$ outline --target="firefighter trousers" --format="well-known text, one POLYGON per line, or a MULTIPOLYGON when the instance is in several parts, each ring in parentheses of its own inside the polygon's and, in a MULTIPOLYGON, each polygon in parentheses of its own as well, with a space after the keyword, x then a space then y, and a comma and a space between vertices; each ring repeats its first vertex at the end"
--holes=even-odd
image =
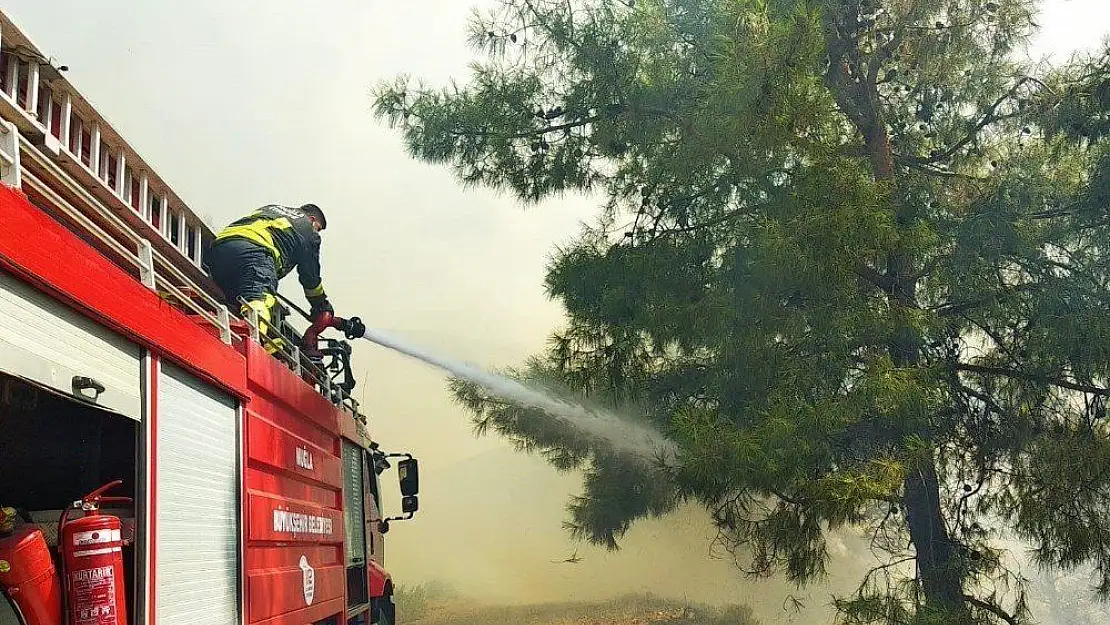
POLYGON ((205 268, 224 294, 229 310, 239 310, 242 317, 247 318, 252 309, 257 312, 260 338, 267 352, 273 353, 282 349, 285 343, 276 329, 272 328, 279 280, 275 260, 267 249, 248 240, 233 238, 215 242, 209 249, 205 257, 205 268))

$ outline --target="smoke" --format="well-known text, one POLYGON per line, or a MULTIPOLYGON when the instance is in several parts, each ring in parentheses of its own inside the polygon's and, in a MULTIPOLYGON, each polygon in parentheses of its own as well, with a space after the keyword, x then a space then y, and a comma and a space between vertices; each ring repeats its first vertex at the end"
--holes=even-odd
MULTIPOLYGON (((602 601, 632 593, 647 593, 679 601, 714 605, 739 604, 750 605, 764 624, 832 625, 833 621, 829 594, 850 592, 863 574, 852 554, 863 545, 837 543, 832 570, 846 575, 800 591, 782 580, 755 581, 746 577, 727 553, 713 546, 716 533, 706 512, 693 503, 664 518, 640 520, 626 533, 617 552, 572 541, 562 527, 567 502, 581 490, 580 475, 557 473, 540 458, 517 453, 507 446, 465 460, 437 466, 433 457, 423 458, 421 510, 411 524, 394 524, 388 536, 387 567, 403 586, 438 581, 480 604, 527 604, 568 601, 602 601), (791 597, 801 600, 803 607, 795 612, 791 597), (582 560, 576 564, 562 562, 575 555, 582 560)), ((390 493, 385 501, 396 501, 390 493)))
MULTIPOLYGON (((694 503, 665 518, 641 520, 626 533, 617 552, 571 542, 562 525, 568 501, 581 491, 580 474, 557 472, 543 460, 501 447, 468 458, 438 465, 439 456, 425 456, 421 511, 414 522, 390 531, 388 567, 403 585, 437 581, 479 602, 518 604, 568 600, 595 601, 641 592, 692 603, 750 605, 764 623, 833 623, 830 592, 848 593, 865 570, 855 554, 863 551, 834 540, 834 570, 852 569, 845 577, 803 591, 779 580, 757 581, 745 577, 730 554, 714 547, 715 531, 706 512, 694 503), (564 562, 575 555, 580 562, 564 562)), ((438 354, 380 330, 368 329, 365 339, 485 388, 490 393, 539 410, 627 453, 650 459, 674 448, 659 433, 607 411, 568 401, 549 392, 438 354)), ((396 484, 385 483, 384 502, 397 501, 396 484)))

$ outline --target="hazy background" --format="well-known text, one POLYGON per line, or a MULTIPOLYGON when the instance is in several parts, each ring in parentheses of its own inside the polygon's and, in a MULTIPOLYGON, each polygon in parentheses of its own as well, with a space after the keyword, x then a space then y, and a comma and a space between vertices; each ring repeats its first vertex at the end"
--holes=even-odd
MULTIPOLYGON (((315 202, 327 210, 331 227, 324 235, 324 282, 340 315, 360 315, 368 323, 484 366, 512 366, 542 347, 548 332, 560 323, 560 309, 544 297, 540 284, 549 252, 594 215, 594 203, 573 197, 524 211, 510 198, 460 187, 446 170, 411 161, 396 135, 371 117, 369 92, 374 83, 405 72, 441 86, 453 77, 465 82, 471 53, 465 46, 465 22, 477 0, 98 0, 4 0, 0 5, 47 52, 71 67, 68 77, 195 210, 216 228, 261 204, 315 202)), ((422 510, 415 522, 395 524, 388 537, 389 567, 400 584, 443 578, 465 592, 490 600, 517 601, 602 597, 625 591, 653 591, 694 600, 751 602, 765 618, 786 621, 780 610, 786 592, 778 586, 745 584, 728 562, 710 557, 708 524, 698 511, 636 527, 616 555, 582 546, 578 566, 552 564, 574 550, 561 528, 564 502, 579 484, 574 476, 558 475, 538 460, 514 454, 503 440, 474 438, 466 414, 452 403, 438 372, 361 343, 356 363, 376 437, 387 449, 412 452, 422 459, 422 510)), ((1065 53, 1077 46, 1095 46, 1105 31, 1106 0, 1054 0, 1046 3, 1037 54, 1065 53)), ((802 594, 813 606, 827 603, 827 589, 802 594)), ((294 279, 282 291, 297 294, 294 279)))

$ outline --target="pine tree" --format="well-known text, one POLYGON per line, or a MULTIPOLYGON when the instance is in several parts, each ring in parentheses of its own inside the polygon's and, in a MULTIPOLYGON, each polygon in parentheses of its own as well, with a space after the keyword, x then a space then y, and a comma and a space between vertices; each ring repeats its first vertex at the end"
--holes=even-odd
POLYGON ((473 20, 470 39, 483 56, 467 85, 438 90, 404 78, 378 89, 375 111, 401 129, 415 158, 452 165, 463 183, 509 190, 528 203, 575 191, 606 198, 599 220, 551 262, 545 287, 566 307, 568 326, 517 375, 573 389, 614 405, 631 406, 679 445, 679 459, 663 474, 463 382, 454 389, 482 428, 492 428, 565 468, 585 468, 584 494, 571 504, 571 530, 611 548, 635 519, 665 513, 683 499, 697 500, 710 511, 723 539, 756 575, 784 574, 797 583, 817 581, 826 573, 828 532, 850 527, 867 529, 884 560, 839 607, 845 623, 1019 623, 1030 617, 1019 577, 998 540, 1020 539, 1050 568, 1095 567, 1100 594, 1110 595, 1110 435, 1104 418, 1110 345, 1106 210, 1110 177, 1101 134, 1110 105, 1104 64, 1093 63, 1039 77, 1015 59, 1034 29, 1034 0, 507 0, 473 20))

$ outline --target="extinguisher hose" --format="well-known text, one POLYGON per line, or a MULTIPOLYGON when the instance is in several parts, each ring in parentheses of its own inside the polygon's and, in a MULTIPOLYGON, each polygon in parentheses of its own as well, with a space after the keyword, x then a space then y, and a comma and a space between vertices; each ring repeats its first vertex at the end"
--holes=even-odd
POLYGON ((113 488, 122 484, 122 480, 115 480, 104 485, 85 496, 82 501, 101 501, 107 499, 101 494, 113 488))
MULTIPOLYGON (((68 515, 70 508, 66 507, 62 511, 59 517, 57 532, 57 543, 58 555, 57 559, 58 573, 61 579, 60 589, 60 600, 64 610, 68 604, 68 596, 69 590, 65 582, 67 575, 64 552, 66 547, 63 543, 63 528, 68 519, 68 515)), ((63 620, 68 620, 68 618, 63 616, 63 620)))

